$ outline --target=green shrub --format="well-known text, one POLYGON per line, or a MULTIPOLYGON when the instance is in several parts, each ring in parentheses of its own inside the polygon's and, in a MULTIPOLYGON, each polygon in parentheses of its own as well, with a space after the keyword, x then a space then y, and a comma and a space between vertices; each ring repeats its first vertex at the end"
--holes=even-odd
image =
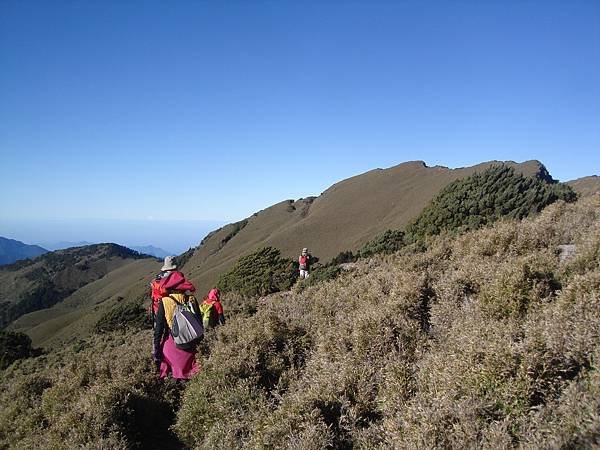
POLYGON ((136 330, 147 328, 149 324, 148 312, 143 307, 141 301, 123 301, 102 315, 97 321, 94 328, 96 332, 102 333, 130 328, 136 330))
POLYGON ((285 392, 295 372, 302 366, 310 343, 303 328, 286 323, 270 311, 262 310, 252 318, 232 321, 220 331, 220 340, 215 342, 210 354, 201 371, 191 382, 185 394, 176 425, 177 434, 190 446, 203 442, 206 447, 219 448, 239 448, 253 430, 253 424, 260 420, 277 403, 277 398, 285 392))
POLYGON ((290 289, 296 277, 296 270, 291 259, 281 258, 279 250, 271 247, 265 247, 239 259, 229 271, 220 276, 217 286, 222 292, 235 292, 245 296, 261 296, 280 291, 290 289))
POLYGON ((359 250, 358 255, 363 258, 372 256, 376 254, 391 254, 401 249, 405 245, 404 240, 404 232, 399 230, 388 230, 373 239, 373 240, 367 243, 359 250))
POLYGON ((357 255, 354 255, 352 251, 344 251, 342 252, 341 252, 328 263, 328 265, 337 265, 346 263, 355 262, 357 259, 357 255))
POLYGON ((30 337, 20 332, 0 331, 0 371, 6 368, 15 361, 19 359, 26 358, 33 355, 33 351, 30 337))
POLYGON ((506 166, 494 166, 480 173, 452 182, 441 191, 424 210, 415 221, 410 224, 406 230, 408 241, 413 242, 423 240, 426 236, 439 234, 443 230, 462 232, 476 229, 494 222, 501 218, 521 219, 542 210, 546 206, 558 200, 576 201, 576 194, 569 186, 558 183, 549 183, 538 178, 528 177, 518 173, 513 168, 506 166))

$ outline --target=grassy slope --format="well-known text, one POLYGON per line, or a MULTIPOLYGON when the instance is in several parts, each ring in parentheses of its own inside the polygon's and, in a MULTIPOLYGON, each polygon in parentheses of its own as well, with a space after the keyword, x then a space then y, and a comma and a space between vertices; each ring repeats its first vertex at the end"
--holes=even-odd
MULTIPOLYGON (((133 257, 124 257, 116 256, 111 253, 113 248, 122 248, 113 244, 98 244, 90 246, 72 248, 48 253, 29 261, 24 261, 2 267, 0 271, 0 301, 14 303, 18 301, 19 297, 32 291, 45 279, 51 280, 59 291, 74 290, 92 281, 99 279, 111 271, 133 260, 133 257)), ((134 253, 125 248, 124 252, 134 253)))
MULTIPOLYGON (((261 300, 256 315, 234 317, 202 346, 202 372, 187 386, 174 428, 180 439, 195 448, 467 448, 593 448, 600 445, 600 334, 600 194, 569 205, 557 202, 535 219, 498 223, 493 227, 457 237, 435 237, 424 254, 408 247, 396 255, 360 261, 355 270, 337 279, 296 293, 287 291, 261 300), (576 257, 561 264, 556 246, 568 242, 577 245, 576 257)), ((0 374, 0 444, 17 448, 130 448, 162 440, 176 449, 180 444, 164 422, 176 404, 169 389, 155 384, 150 365, 150 331, 130 335, 112 334, 93 338, 83 351, 66 349, 50 355, 19 362, 0 374)), ((227 309, 233 299, 225 299, 227 309)))
POLYGON ((9 329, 24 332, 31 336, 34 346, 55 347, 71 341, 89 336, 95 323, 102 314, 120 300, 131 301, 146 293, 148 282, 159 269, 160 263, 153 258, 138 255, 128 249, 112 244, 100 244, 96 245, 61 250, 43 255, 33 260, 4 267, 0 270, 0 302, 16 303, 25 296, 31 295, 41 284, 51 282, 54 290, 64 294, 58 303, 52 306, 27 313, 19 317, 8 326, 9 329))
MULTIPOLYGON (((377 169, 335 184, 316 199, 281 202, 262 211, 242 223, 228 225, 210 234, 184 267, 185 272, 198 286, 199 292, 204 293, 215 283, 219 276, 244 254, 263 245, 274 245, 282 250, 284 255, 292 256, 307 243, 314 253, 325 259, 347 249, 355 249, 384 229, 403 226, 420 212, 426 202, 443 187, 452 181, 488 167, 493 163, 484 163, 473 167, 453 170, 441 167, 428 168, 421 162, 410 162, 385 170, 377 169)), ((89 268, 83 271, 68 267, 57 278, 63 287, 70 288, 84 286, 62 302, 50 308, 24 315, 12 325, 11 329, 25 332, 31 336, 35 346, 56 347, 82 336, 88 336, 95 321, 121 297, 131 301, 147 293, 147 283, 158 269, 159 264, 150 259, 130 266, 131 261, 118 258, 96 258, 89 256, 78 258, 78 262, 90 261, 89 268)), ((0 271, 0 299, 5 300, 23 294, 36 285, 36 279, 29 274, 49 268, 42 258, 16 271, 0 271)), ((534 160, 516 166, 522 173, 532 176, 540 172, 540 164, 534 160)), ((77 252, 76 248, 51 253, 57 257, 77 252)))
MULTIPOLYGON (((417 216, 428 202, 444 187, 452 181, 482 170, 497 162, 490 162, 467 168, 451 169, 440 167, 427 167, 421 162, 409 162, 387 169, 377 169, 348 179, 335 184, 314 200, 284 201, 259 212, 248 220, 248 224, 223 246, 219 243, 232 231, 232 225, 223 228, 206 239, 185 266, 185 271, 202 292, 208 290, 217 280, 219 275, 228 269, 240 257, 262 246, 273 246, 281 250, 284 256, 295 257, 303 247, 309 247, 312 253, 325 261, 345 250, 355 250, 378 234, 390 228, 403 228, 409 221, 417 216)), ((524 174, 534 177, 541 169, 541 164, 535 160, 519 164, 508 163, 524 174)))
POLYGON ((600 176, 594 175, 581 178, 567 182, 566 184, 570 185, 573 189, 579 193, 584 196, 591 195, 595 193, 600 192, 600 176))
POLYGON ((148 291, 148 283, 160 268, 160 264, 153 259, 143 259, 130 262, 110 272, 101 279, 88 284, 75 292, 60 303, 51 308, 27 314, 19 318, 10 326, 11 330, 24 332, 31 337, 34 346, 53 347, 59 347, 79 339, 86 338, 92 333, 93 327, 100 316, 121 301, 129 301, 134 300, 148 291))
POLYGON ((301 292, 276 294, 262 301, 255 317, 234 319, 221 330, 200 375, 189 384, 175 427, 183 441, 197 448, 285 448, 503 448, 589 447, 600 444, 600 377, 598 372, 600 313, 600 195, 573 205, 555 204, 536 219, 501 224, 456 238, 441 236, 432 240, 428 252, 420 253, 408 248, 398 255, 360 262, 357 269, 337 280, 301 292), (556 246, 566 243, 577 244, 577 257, 561 265, 556 246))

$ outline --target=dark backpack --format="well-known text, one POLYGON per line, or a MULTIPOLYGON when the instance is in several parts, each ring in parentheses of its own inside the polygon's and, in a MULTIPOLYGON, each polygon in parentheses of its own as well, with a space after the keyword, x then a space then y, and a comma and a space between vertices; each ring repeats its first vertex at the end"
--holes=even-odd
POLYGON ((194 348, 202 339, 204 331, 201 321, 194 309, 192 301, 193 297, 189 298, 186 295, 186 301, 182 303, 177 302, 173 297, 169 296, 176 304, 172 319, 171 335, 177 348, 184 350, 188 350, 194 348))

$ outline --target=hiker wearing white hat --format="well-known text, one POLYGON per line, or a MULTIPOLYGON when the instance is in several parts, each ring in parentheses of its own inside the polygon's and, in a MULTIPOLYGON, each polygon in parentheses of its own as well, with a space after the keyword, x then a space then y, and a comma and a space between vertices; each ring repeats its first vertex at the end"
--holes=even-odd
POLYGON ((311 260, 311 256, 308 252, 308 248, 303 248, 298 260, 299 264, 299 271, 300 279, 305 279, 309 277, 309 273, 311 260))
POLYGON ((161 269, 163 272, 175 270, 177 269, 177 266, 174 261, 175 257, 173 256, 166 256, 164 259, 164 263, 161 269))

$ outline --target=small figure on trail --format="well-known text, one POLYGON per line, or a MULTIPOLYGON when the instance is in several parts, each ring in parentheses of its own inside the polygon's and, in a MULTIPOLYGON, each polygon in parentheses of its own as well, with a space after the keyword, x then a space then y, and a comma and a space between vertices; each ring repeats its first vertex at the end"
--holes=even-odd
POLYGON ((223 308, 220 299, 220 292, 215 287, 209 291, 207 298, 206 297, 200 306, 204 329, 216 327, 217 325, 226 323, 223 308))
POLYGON ((311 256, 308 252, 308 248, 303 248, 298 260, 299 264, 299 272, 300 279, 305 279, 309 277, 309 273, 311 261, 311 256))
POLYGON ((196 348, 203 335, 199 305, 196 299, 192 294, 195 290, 193 284, 185 279, 184 275, 178 271, 172 256, 167 256, 162 267, 163 277, 153 281, 153 310, 155 314, 154 328, 153 351, 152 355, 162 379, 171 374, 174 379, 188 379, 199 370, 195 358, 196 348), (155 304, 154 297, 159 297, 155 304))

